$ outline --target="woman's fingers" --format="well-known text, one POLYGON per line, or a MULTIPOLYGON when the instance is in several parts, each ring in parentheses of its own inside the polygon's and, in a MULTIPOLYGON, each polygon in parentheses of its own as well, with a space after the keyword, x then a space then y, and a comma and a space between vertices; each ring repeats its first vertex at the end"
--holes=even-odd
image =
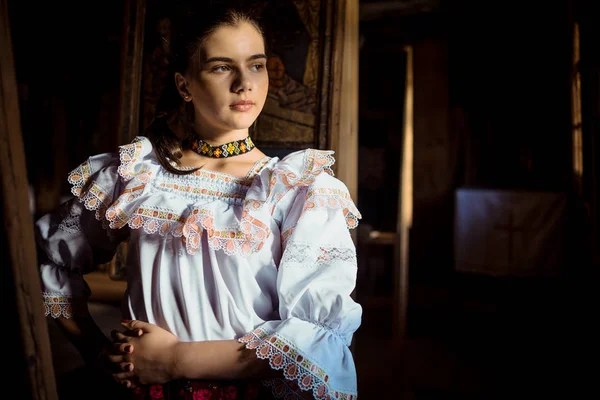
POLYGON ((124 331, 123 333, 127 336, 134 337, 138 337, 142 336, 143 332, 143 330, 139 328, 134 328, 136 329, 129 329, 124 331))
POLYGON ((142 336, 143 332, 141 329, 135 328, 137 329, 130 330, 126 330, 122 332, 120 332, 116 330, 115 329, 111 330, 111 337, 113 341, 123 342, 127 342, 128 338, 134 337, 138 337, 142 336))
POLYGON ((132 372, 134 369, 134 364, 131 362, 123 362, 119 363, 120 370, 124 372, 132 372))
POLYGON ((121 383, 126 380, 131 382, 132 385, 135 377, 135 376, 133 372, 129 371, 125 372, 120 372, 112 374, 113 377, 116 381, 121 383))
POLYGON ((111 337, 113 341, 120 342, 126 342, 128 337, 122 333, 114 329, 112 330, 111 331, 111 337))
POLYGON ((124 379, 126 380, 118 381, 118 383, 119 383, 128 389, 133 389, 137 387, 133 380, 124 379))
POLYGON ((132 344, 126 343, 114 343, 113 345, 117 353, 129 354, 133 353, 134 347, 132 344))
POLYGON ((110 354, 106 356, 109 361, 113 364, 118 364, 126 362, 131 362, 129 355, 115 354, 110 354))
MULTIPOLYGON (((130 342, 129 344, 127 340, 122 341, 116 340, 111 344, 110 343, 109 348, 108 350, 109 354, 129 354, 133 353, 134 347, 130 342)), ((112 334, 112 331, 110 335, 115 337, 119 334, 112 334)))

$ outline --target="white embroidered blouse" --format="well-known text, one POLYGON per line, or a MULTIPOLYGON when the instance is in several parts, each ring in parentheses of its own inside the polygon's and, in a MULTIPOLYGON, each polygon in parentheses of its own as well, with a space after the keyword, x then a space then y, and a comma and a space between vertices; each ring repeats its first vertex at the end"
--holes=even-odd
MULTIPOLYGON (((183 341, 237 339, 256 351, 259 358, 269 359, 272 369, 282 369, 286 378, 304 390, 311 390, 315 398, 355 399, 357 394, 357 381, 354 363, 349 347, 353 335, 361 323, 362 308, 350 297, 355 285, 357 265, 355 248, 348 229, 356 227, 360 216, 345 185, 333 175, 330 166, 334 163, 333 152, 310 149, 295 152, 281 159, 267 157, 257 162, 246 178, 201 169, 188 175, 176 175, 161 167, 149 139, 139 136, 131 144, 120 146, 119 152, 92 156, 68 176, 75 198, 63 204, 60 211, 43 217, 36 222, 37 241, 48 257, 40 265, 46 315, 71 317, 76 304, 86 301, 91 293, 82 276, 112 258, 120 241, 127 240, 127 289, 123 299, 123 318, 147 321, 167 329, 183 341)), ((285 397, 292 389, 282 380, 268 380, 276 397, 285 397)))

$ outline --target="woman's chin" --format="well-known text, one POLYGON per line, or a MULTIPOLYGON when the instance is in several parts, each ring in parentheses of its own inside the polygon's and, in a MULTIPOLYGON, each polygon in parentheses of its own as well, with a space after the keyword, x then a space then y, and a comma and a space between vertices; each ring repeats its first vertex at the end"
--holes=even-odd
POLYGON ((234 130, 241 130, 250 128, 254 122, 257 118, 257 116, 253 115, 249 115, 245 116, 240 116, 240 118, 235 118, 230 125, 234 130))

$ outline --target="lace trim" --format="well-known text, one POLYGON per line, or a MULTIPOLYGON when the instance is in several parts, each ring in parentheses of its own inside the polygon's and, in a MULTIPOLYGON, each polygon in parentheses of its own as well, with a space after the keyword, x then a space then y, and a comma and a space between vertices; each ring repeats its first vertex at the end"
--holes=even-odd
POLYGON ((280 168, 272 169, 269 180, 268 200, 277 203, 288 192, 294 187, 303 186, 308 186, 312 184, 317 176, 324 172, 333 176, 334 174, 331 168, 335 161, 332 155, 334 151, 326 151, 311 149, 307 149, 304 154, 302 171, 299 176, 291 170, 280 168), (278 184, 282 184, 285 188, 282 194, 274 189, 278 184))
POLYGON ((45 310, 45 316, 50 316, 55 319, 60 317, 71 318, 73 317, 72 302, 72 296, 65 295, 57 293, 43 292, 42 294, 44 302, 45 310))
POLYGON ((144 145, 144 138, 140 137, 136 137, 130 144, 119 146, 119 152, 120 164, 117 171, 122 178, 128 181, 135 177, 136 173, 134 167, 137 161, 138 157, 142 154, 142 150, 144 145))
POLYGON ((334 152, 330 150, 327 151, 323 150, 310 149, 305 153, 305 157, 303 162, 304 166, 304 170, 303 175, 311 175, 315 176, 321 174, 319 173, 325 172, 333 176, 335 175, 331 167, 335 163, 335 159, 333 156, 334 152))
MULTIPOLYGON (((87 182, 91 174, 91 170, 88 160, 69 173, 67 180, 72 186, 71 190, 72 194, 76 196, 88 211, 95 211, 95 216, 97 220, 103 221, 103 227, 106 228, 106 224, 104 220, 105 211, 110 205, 111 199, 105 190, 101 186, 94 182, 83 193, 83 189, 87 182)), ((79 220, 79 216, 76 217, 77 221, 75 224, 73 215, 69 214, 58 227, 58 228, 70 233, 75 233, 80 231, 79 220)))
POLYGON ((354 204, 349 193, 345 190, 329 188, 316 188, 310 190, 307 194, 303 211, 311 210, 319 208, 342 209, 348 229, 355 229, 358 225, 358 220, 362 218, 360 213, 354 204))
POLYGON ((192 174, 179 176, 165 172, 153 182, 153 186, 164 192, 175 193, 188 199, 193 201, 197 201, 201 198, 219 198, 226 201, 231 204, 241 205, 243 202, 249 187, 252 181, 246 181, 241 178, 237 179, 229 176, 212 173, 205 171, 196 171, 192 174))
POLYGON ((61 217, 61 221, 57 228, 60 230, 70 234, 76 234, 81 231, 80 219, 80 215, 78 212, 74 212, 71 208, 67 206, 68 204, 67 202, 62 208, 61 217))
POLYGON ((139 206, 132 217, 118 208, 112 207, 106 211, 106 219, 110 222, 109 226, 114 229, 127 225, 134 229, 143 228, 145 232, 151 234, 158 233, 162 236, 169 233, 176 237, 182 236, 188 253, 195 254, 199 247, 203 233, 206 232, 210 247, 215 251, 222 249, 227 255, 238 254, 247 255, 260 250, 264 244, 265 239, 270 235, 270 228, 259 220, 249 215, 246 210, 243 214, 239 229, 214 229, 214 215, 212 211, 205 209, 194 209, 187 218, 164 208, 139 206))
POLYGON ((89 160, 84 162, 68 174, 67 181, 72 185, 71 192, 74 196, 79 197, 84 186, 91 174, 91 170, 89 160))
POLYGON ((317 245, 304 242, 291 241, 287 245, 282 258, 280 265, 285 264, 295 264, 301 267, 317 267, 326 264, 330 264, 338 262, 350 263, 356 265, 357 261, 355 249, 350 247, 343 248, 332 245, 317 245))
MULTIPOLYGON (((250 186, 253 179, 272 158, 268 156, 265 156, 254 163, 252 167, 248 172, 245 177, 238 177, 227 173, 201 169, 196 170, 192 175, 199 176, 203 178, 216 179, 216 180, 228 183, 233 182, 246 186, 250 186)), ((170 165, 179 170, 184 171, 190 171, 197 167, 183 166, 179 166, 175 161, 170 161, 170 165)), ((176 177, 180 177, 180 175, 176 175, 169 172, 165 172, 176 177)), ((183 175, 184 177, 190 175, 183 175)))
MULTIPOLYGON (((85 186, 92 173, 89 160, 83 163, 68 176, 68 181, 73 185, 72 192, 84 205, 86 209, 96 211, 95 217, 102 222, 105 228, 119 229, 127 225, 134 229, 143 228, 146 233, 172 234, 176 237, 183 237, 188 254, 194 254, 199 247, 203 232, 206 232, 210 247, 215 250, 222 250, 229 255, 238 253, 245 255, 260 251, 271 232, 266 221, 261 221, 250 214, 260 211, 266 220, 274 212, 275 206, 293 187, 311 184, 322 171, 333 175, 331 167, 334 163, 333 152, 310 149, 304 153, 302 172, 298 175, 291 171, 280 169, 271 171, 267 199, 244 199, 248 188, 240 183, 245 179, 201 170, 196 172, 200 177, 217 178, 211 181, 211 188, 201 188, 194 183, 192 174, 188 182, 183 178, 165 178, 167 174, 158 174, 161 179, 156 179, 155 174, 144 166, 135 167, 150 145, 147 138, 138 137, 130 144, 119 147, 120 164, 117 171, 121 178, 128 182, 126 187, 114 202, 108 192, 94 181, 85 186), (131 204, 146 192, 148 183, 162 190, 198 196, 217 196, 243 207, 241 221, 237 227, 215 229, 213 212, 207 209, 195 209, 189 214, 167 208, 141 204, 137 205, 131 204), (283 184, 284 190, 274 187, 283 184), (266 204, 268 209, 261 211, 266 204)), ((349 227, 355 227, 360 216, 347 193, 333 189, 315 189, 308 194, 306 210, 318 207, 342 207, 349 227)), ((258 161, 249 173, 249 178, 261 171, 271 158, 265 157, 258 161)), ((77 229, 67 221, 63 229, 77 229)))
MULTIPOLYGON (((321 368, 306 358, 296 349, 290 344, 279 336, 267 332, 259 328, 237 340, 246 344, 246 348, 251 349, 256 349, 257 357, 261 359, 269 359, 270 367, 276 370, 282 369, 286 379, 295 383, 302 390, 306 391, 310 390, 316 399, 329 399, 333 398, 337 399, 352 400, 357 399, 356 393, 347 393, 335 390, 331 387, 328 374, 321 368)), ((286 392, 280 394, 274 393, 279 398, 285 397, 286 392)))

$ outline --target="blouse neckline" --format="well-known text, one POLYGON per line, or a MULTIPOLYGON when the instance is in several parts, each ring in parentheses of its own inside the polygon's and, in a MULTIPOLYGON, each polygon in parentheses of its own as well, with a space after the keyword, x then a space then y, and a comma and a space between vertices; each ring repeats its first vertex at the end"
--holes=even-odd
MULTIPOLYGON (((248 172, 245 177, 237 176, 223 172, 201 168, 194 172, 192 175, 202 176, 210 179, 218 176, 224 178, 233 183, 246 184, 254 179, 254 177, 260 173, 272 158, 269 156, 265 156, 255 162, 248 172)), ((192 170, 196 167, 182 167, 178 166, 174 163, 170 164, 175 168, 182 171, 192 170)), ((167 171, 164 171, 170 174, 175 175, 167 171)))

